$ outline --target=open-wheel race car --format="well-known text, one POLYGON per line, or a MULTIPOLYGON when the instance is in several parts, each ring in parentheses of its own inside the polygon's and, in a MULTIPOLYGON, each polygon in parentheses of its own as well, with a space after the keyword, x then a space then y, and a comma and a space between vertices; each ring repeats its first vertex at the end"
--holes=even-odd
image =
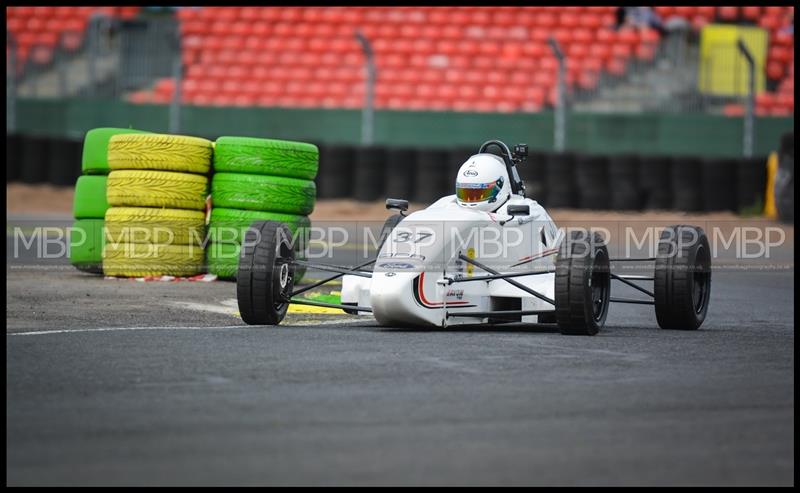
POLYGON ((249 324, 280 324, 290 303, 339 308, 350 314, 372 314, 381 325, 396 326, 440 327, 510 323, 556 324, 563 334, 594 335, 604 326, 611 302, 654 305, 658 325, 664 329, 696 330, 705 320, 710 298, 711 254, 707 237, 701 227, 674 224, 661 231, 655 256, 642 258, 611 258, 605 240, 599 233, 588 229, 560 231, 541 204, 525 196, 525 186, 515 168, 527 159, 527 145, 515 145, 513 152, 500 140, 487 141, 460 167, 456 181, 456 194, 443 197, 425 209, 406 215, 408 201, 388 198, 386 208, 400 210, 385 222, 376 258, 351 267, 315 263, 295 259, 292 237, 284 224, 272 221, 255 221, 247 231, 242 246, 237 278, 237 297, 242 319, 249 324), (323 303, 297 296, 342 276, 341 304, 323 303), (610 268, 616 262, 654 262, 652 275, 617 275, 610 268), (303 287, 294 287, 294 271, 299 266, 336 273, 303 287), (647 298, 620 298, 611 296, 612 279, 646 294, 647 298), (653 282, 652 290, 642 286, 641 282, 653 282))

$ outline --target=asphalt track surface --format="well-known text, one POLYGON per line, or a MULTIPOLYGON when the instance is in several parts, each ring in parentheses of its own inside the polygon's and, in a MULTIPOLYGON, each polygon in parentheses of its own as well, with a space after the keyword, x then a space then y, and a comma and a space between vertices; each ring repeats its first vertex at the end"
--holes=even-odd
POLYGON ((143 283, 101 279, 64 266, 41 269, 20 268, 7 259, 7 485, 794 485, 794 270, 714 272, 708 320, 695 332, 660 331, 649 306, 613 305, 605 329, 596 337, 564 337, 548 326, 507 326, 426 331, 380 327, 370 317, 293 313, 278 327, 243 326, 236 314, 234 283, 143 283))

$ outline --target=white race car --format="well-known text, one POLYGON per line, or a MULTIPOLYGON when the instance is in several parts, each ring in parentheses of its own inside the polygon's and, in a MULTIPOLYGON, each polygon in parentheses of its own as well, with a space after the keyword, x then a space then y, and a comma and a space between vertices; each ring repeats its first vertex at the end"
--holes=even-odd
POLYGON ((655 305, 657 324, 664 329, 697 329, 706 317, 710 296, 711 258, 708 240, 700 227, 680 225, 663 229, 655 258, 610 258, 602 236, 586 229, 561 232, 541 205, 526 196, 524 185, 515 168, 527 158, 527 145, 515 145, 513 153, 503 142, 494 140, 484 143, 459 169, 455 194, 441 198, 427 208, 405 216, 408 201, 387 199, 387 208, 401 211, 387 220, 377 258, 351 268, 300 261, 294 258, 293 240, 286 225, 272 221, 254 222, 246 233, 241 250, 237 279, 237 297, 242 319, 249 324, 280 324, 290 303, 340 308, 351 314, 371 313, 381 325, 436 327, 509 323, 555 323, 563 334, 595 335, 604 325, 611 302, 655 305), (302 293, 342 276, 341 305, 296 298, 302 293), (613 261, 655 261, 654 274, 644 276, 618 275, 610 271, 613 261), (294 269, 299 265, 338 273, 302 288, 294 288, 294 269), (611 280, 622 282, 647 295, 649 299, 611 298, 611 280), (653 281, 652 291, 636 282, 653 281), (499 148, 499 155, 486 152, 491 147, 499 148))

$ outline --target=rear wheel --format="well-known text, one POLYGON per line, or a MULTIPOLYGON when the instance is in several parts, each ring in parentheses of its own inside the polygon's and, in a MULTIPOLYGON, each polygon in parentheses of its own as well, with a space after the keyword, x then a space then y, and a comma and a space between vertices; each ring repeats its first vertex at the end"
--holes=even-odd
POLYGON ((711 256, 708 240, 702 228, 688 225, 675 225, 664 229, 661 234, 656 259, 654 288, 656 316, 658 324, 662 329, 695 330, 704 322, 710 299, 711 277, 711 256))
POLYGON ((590 235, 585 231, 572 231, 570 237, 563 241, 556 263, 555 283, 556 321, 562 334, 573 335, 596 335, 604 324, 607 316, 610 293, 610 275, 608 251, 598 235, 590 235))
POLYGON ((291 233, 284 223, 272 221, 255 221, 247 231, 242 245, 237 275, 237 300, 241 316, 245 323, 261 325, 277 325, 285 317, 294 283, 294 253, 291 242, 291 233))

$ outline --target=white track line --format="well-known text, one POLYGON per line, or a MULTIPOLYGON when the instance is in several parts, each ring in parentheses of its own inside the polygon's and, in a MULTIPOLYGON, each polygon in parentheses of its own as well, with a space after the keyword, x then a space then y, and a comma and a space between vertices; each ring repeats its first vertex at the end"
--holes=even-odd
POLYGON ((224 306, 218 306, 207 304, 188 302, 175 301, 170 303, 174 306, 193 310, 200 311, 223 314, 233 316, 237 316, 238 310, 224 306))
POLYGON ((112 327, 88 329, 69 329, 55 330, 39 331, 21 332, 7 333, 6 336, 19 336, 46 335, 68 333, 104 332, 115 331, 159 330, 194 330, 225 329, 248 328, 253 326, 245 325, 238 325, 234 326, 223 326, 201 327, 112 327))
MULTIPOLYGON (((51 330, 7 333, 6 336, 30 336, 95 332, 133 331, 148 330, 214 330, 237 329, 245 328, 252 329, 265 326, 238 325, 232 326, 187 327, 111 327, 88 329, 73 329, 51 330)), ((296 322, 284 324, 275 328, 306 327, 320 325, 339 325, 346 326, 352 323, 348 321, 336 320, 301 320, 296 322)))

